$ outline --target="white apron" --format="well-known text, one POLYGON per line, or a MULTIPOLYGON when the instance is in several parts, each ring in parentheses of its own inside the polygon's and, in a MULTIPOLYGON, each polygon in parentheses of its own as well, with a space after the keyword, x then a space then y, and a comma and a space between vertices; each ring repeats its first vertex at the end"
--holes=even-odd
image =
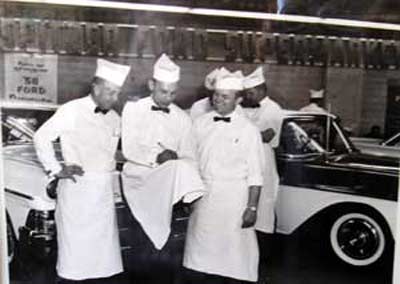
POLYGON ((257 216, 257 221, 255 225, 256 230, 266 233, 274 233, 275 221, 275 205, 278 193, 279 185, 279 177, 276 166, 275 153, 272 147, 267 143, 263 143, 264 147, 265 157, 265 161, 266 165, 264 175, 264 183, 261 192, 259 200, 257 216))
POLYGON ((58 252, 57 271, 58 275, 64 278, 74 280, 81 280, 91 278, 99 278, 108 277, 123 271, 116 217, 113 196, 113 174, 107 172, 91 173, 85 172, 82 177, 76 176, 76 183, 68 179, 64 179, 60 180, 57 192, 58 196, 55 217, 57 229, 58 252))
POLYGON ((134 216, 141 225, 143 229, 154 245, 156 249, 161 250, 166 243, 170 234, 173 205, 182 199, 184 203, 189 203, 200 197, 204 194, 204 186, 197 169, 192 164, 182 160, 172 160, 162 164, 156 168, 149 168, 138 165, 135 170, 131 164, 129 171, 123 171, 122 177, 124 193, 128 204, 134 216))
POLYGON ((183 265, 189 269, 236 279, 255 282, 258 278, 258 271, 259 253, 257 240, 254 228, 250 228, 242 229, 242 215, 246 207, 248 198, 248 188, 245 180, 233 180, 226 181, 210 181, 205 184, 210 191, 200 200, 196 203, 194 211, 191 216, 189 222, 185 247, 184 260, 183 265))

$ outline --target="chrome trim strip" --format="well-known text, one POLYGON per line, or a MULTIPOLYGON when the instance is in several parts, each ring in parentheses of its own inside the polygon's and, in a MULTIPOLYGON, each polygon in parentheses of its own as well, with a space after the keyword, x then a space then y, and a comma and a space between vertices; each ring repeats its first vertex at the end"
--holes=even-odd
POLYGON ((6 188, 5 187, 5 191, 11 194, 24 198, 30 200, 34 200, 34 197, 31 196, 26 194, 22 193, 6 188))
POLYGON ((20 101, 16 101, 1 99, 0 102, 0 107, 2 108, 13 109, 42 110, 52 111, 56 110, 59 106, 59 105, 51 103, 40 103, 34 102, 28 101, 30 102, 20 101))
MULTIPOLYGON (((393 172, 388 172, 376 171, 376 167, 375 170, 371 165, 371 168, 365 168, 354 166, 353 167, 351 163, 345 164, 338 163, 332 162, 327 162, 327 164, 325 165, 312 165, 308 164, 307 167, 318 168, 330 168, 334 170, 349 171, 351 171, 351 167, 361 170, 361 172, 379 175, 396 176, 397 178, 397 174, 393 172), (335 166, 333 167, 328 167, 330 166, 335 166)), ((389 168, 388 166, 388 170, 394 170, 399 171, 399 168, 389 168)))

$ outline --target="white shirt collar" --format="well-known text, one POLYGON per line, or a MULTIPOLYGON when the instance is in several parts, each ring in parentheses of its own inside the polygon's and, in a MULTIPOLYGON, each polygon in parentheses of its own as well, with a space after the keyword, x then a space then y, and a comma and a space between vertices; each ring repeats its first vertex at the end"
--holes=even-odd
MULTIPOLYGON (((149 100, 152 105, 156 106, 160 107, 159 106, 154 100, 151 94, 149 97, 150 98, 149 100)), ((166 108, 170 109, 170 111, 173 104, 173 102, 169 104, 166 108)))
POLYGON ((97 105, 93 99, 92 95, 91 94, 87 95, 87 96, 83 98, 83 101, 87 107, 94 111, 97 106, 97 105))
POLYGON ((230 113, 226 115, 222 115, 217 112, 214 110, 212 111, 213 115, 213 116, 226 117, 231 117, 229 118, 234 119, 239 115, 238 112, 238 104, 235 109, 230 113))
POLYGON ((264 97, 260 102, 260 105, 264 105, 269 103, 270 99, 269 96, 264 97))

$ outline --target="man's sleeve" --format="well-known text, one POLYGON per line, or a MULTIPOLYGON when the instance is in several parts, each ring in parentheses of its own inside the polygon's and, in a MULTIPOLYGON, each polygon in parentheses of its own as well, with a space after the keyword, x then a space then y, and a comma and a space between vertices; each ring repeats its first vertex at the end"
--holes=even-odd
POLYGON ((284 112, 280 109, 266 109, 261 115, 261 119, 259 123, 260 124, 259 126, 261 131, 271 128, 274 130, 275 134, 274 138, 268 143, 274 148, 278 147, 279 143, 282 125, 284 117, 284 112))
POLYGON ((273 128, 275 132, 275 136, 273 140, 271 142, 271 146, 275 148, 279 146, 280 137, 284 118, 284 114, 282 110, 278 110, 274 112, 274 117, 272 121, 273 125, 273 128))
POLYGON ((261 136, 257 129, 254 127, 247 137, 248 141, 247 148, 247 156, 248 172, 248 176, 247 180, 248 186, 263 186, 263 175, 265 167, 265 155, 264 148, 262 142, 261 136))
POLYGON ((193 120, 195 120, 198 116, 199 115, 198 104, 197 102, 194 102, 189 111, 190 118, 193 120))
POLYGON ((149 145, 146 145, 140 135, 141 131, 146 131, 146 128, 149 127, 142 118, 142 114, 136 102, 131 102, 126 104, 123 110, 122 115, 122 151, 124 156, 128 161, 142 165, 151 167, 155 165, 156 158, 151 150, 149 145))
POLYGON ((61 134, 66 132, 72 129, 73 125, 73 113, 64 107, 62 106, 57 110, 55 114, 40 127, 36 132, 34 136, 34 143, 37 155, 43 166, 46 171, 52 174, 58 173, 62 168, 60 163, 56 157, 54 148, 53 143, 61 134))
POLYGON ((196 162, 196 156, 194 143, 193 124, 190 118, 186 116, 182 118, 182 126, 181 128, 182 134, 181 138, 179 142, 178 152, 178 156, 183 159, 189 160, 191 162, 196 162))

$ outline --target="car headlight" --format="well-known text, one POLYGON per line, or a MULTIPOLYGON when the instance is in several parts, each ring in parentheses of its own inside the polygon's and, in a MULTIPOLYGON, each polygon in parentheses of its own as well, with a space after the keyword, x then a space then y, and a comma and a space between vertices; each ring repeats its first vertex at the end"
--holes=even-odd
POLYGON ((30 229, 32 234, 36 236, 44 237, 46 240, 50 240, 54 238, 56 230, 54 216, 54 210, 43 211, 41 210, 33 210, 33 209, 29 211, 26 223, 26 227, 30 229))

